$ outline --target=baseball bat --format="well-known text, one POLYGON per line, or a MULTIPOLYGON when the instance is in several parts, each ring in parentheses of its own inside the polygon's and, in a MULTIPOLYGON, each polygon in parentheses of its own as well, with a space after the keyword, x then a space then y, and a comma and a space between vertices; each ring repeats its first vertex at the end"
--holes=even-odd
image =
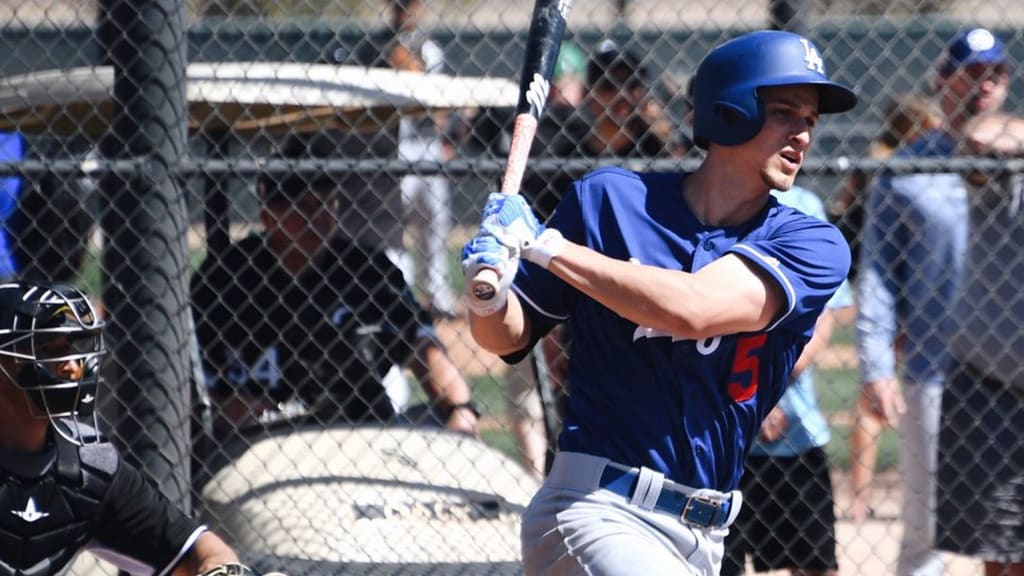
MULTIPOLYGON (((573 0, 536 0, 527 39, 519 89, 519 95, 509 152, 502 180, 500 193, 512 195, 518 194, 539 119, 544 110, 550 89, 550 84, 573 0)), ((498 274, 493 270, 485 269, 478 272, 470 282, 469 296, 481 302, 489 301, 496 296, 498 285, 498 274)))

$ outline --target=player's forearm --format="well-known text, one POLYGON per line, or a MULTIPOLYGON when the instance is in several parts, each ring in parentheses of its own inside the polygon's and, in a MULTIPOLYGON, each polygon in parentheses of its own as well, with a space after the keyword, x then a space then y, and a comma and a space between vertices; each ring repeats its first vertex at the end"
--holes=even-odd
POLYGON ((445 408, 471 401, 471 395, 469 387, 456 366, 442 347, 435 344, 424 346, 418 354, 421 358, 413 367, 413 371, 421 383, 426 394, 434 404, 445 408))
POLYGON ((498 355, 505 355, 520 351, 529 344, 531 337, 531 331, 530 324, 521 303, 515 293, 509 292, 508 297, 508 303, 505 309, 489 316, 479 316, 473 313, 469 314, 471 333, 478 345, 489 352, 498 355))
POLYGON ((992 113, 976 117, 967 122, 965 129, 965 142, 968 153, 976 154, 1020 157, 1024 155, 1024 119, 1003 113, 992 113))
POLYGON ((816 323, 814 333, 811 339, 805 346, 801 354, 791 372, 791 379, 796 379, 808 367, 817 362, 819 354, 828 347, 834 327, 834 317, 831 310, 826 309, 821 314, 816 323))
POLYGON ((895 368, 894 346, 897 328, 895 313, 895 297, 875 270, 871 266, 861 269, 857 295, 857 314, 855 322, 856 342, 862 381, 866 381, 893 376, 895 368))
POLYGON ((763 282, 737 256, 726 256, 711 264, 697 274, 642 265, 610 258, 590 249, 571 243, 550 263, 549 270, 577 289, 623 317, 641 326, 685 338, 697 339, 723 334, 763 329, 775 315, 777 305, 763 282))

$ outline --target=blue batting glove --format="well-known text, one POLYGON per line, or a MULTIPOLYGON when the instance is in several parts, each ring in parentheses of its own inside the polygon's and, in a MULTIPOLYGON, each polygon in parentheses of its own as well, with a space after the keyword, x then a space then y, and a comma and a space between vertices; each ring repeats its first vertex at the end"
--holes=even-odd
POLYGON ((546 269, 550 260, 564 248, 566 241, 557 230, 547 228, 537 220, 526 200, 522 196, 491 193, 485 205, 480 229, 482 233, 492 235, 512 251, 513 255, 535 263, 546 269))
POLYGON ((511 250, 492 235, 481 233, 468 241, 462 252, 462 267, 467 289, 471 289, 471 281, 483 269, 493 270, 498 275, 498 284, 496 293, 490 300, 482 301, 477 298, 471 292, 467 294, 467 305, 478 316, 489 316, 504 308, 508 297, 508 291, 518 269, 518 258, 513 255, 511 250))

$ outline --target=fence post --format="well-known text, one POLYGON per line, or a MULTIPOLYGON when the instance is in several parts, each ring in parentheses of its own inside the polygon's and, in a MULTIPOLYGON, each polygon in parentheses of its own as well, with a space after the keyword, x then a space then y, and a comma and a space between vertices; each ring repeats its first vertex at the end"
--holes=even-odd
POLYGON ((188 289, 189 264, 186 237, 188 223, 185 194, 177 179, 177 170, 186 153, 187 110, 186 103, 186 36, 184 0, 100 0, 99 35, 108 63, 115 68, 113 124, 100 144, 102 157, 113 160, 135 159, 144 163, 143 169, 128 173, 107 173, 99 180, 104 202, 100 225, 106 238, 102 260, 104 273, 103 300, 110 325, 110 385, 117 398, 116 437, 126 450, 127 459, 156 484, 171 501, 189 507, 189 416, 188 289))

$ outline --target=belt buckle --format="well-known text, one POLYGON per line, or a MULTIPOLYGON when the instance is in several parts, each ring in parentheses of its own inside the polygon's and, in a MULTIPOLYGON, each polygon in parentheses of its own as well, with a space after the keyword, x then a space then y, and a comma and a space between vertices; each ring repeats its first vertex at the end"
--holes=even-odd
POLYGON ((699 496, 688 497, 680 518, 683 522, 707 528, 712 526, 719 510, 721 509, 721 504, 707 497, 699 496), (706 509, 694 508, 695 503, 707 507, 706 509))

